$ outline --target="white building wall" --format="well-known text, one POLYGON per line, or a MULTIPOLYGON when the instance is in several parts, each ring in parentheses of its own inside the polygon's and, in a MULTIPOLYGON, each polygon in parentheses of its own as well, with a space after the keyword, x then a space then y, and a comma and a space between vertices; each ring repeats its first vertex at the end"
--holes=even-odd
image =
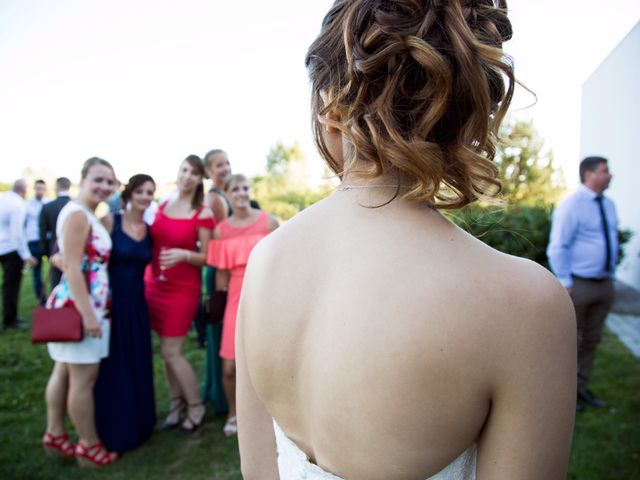
POLYGON ((614 176, 606 194, 615 201, 617 208, 621 228, 631 229, 635 234, 626 247, 625 261, 617 270, 616 278, 640 290, 640 21, 625 38, 601 64, 583 85, 582 96, 581 135, 581 159, 590 155, 599 155, 608 158, 610 169, 614 176))

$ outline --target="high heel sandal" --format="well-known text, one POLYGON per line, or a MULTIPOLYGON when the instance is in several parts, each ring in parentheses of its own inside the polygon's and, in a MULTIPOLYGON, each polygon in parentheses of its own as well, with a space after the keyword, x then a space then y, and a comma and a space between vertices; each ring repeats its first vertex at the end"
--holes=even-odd
POLYGON ((226 437, 229 437, 237 434, 238 430, 237 423, 237 416, 228 417, 223 428, 223 432, 226 437))
POLYGON ((111 464, 116 461, 118 457, 117 453, 107 451, 103 444, 99 442, 91 446, 85 446, 79 441, 75 448, 75 456, 80 467, 84 468, 88 467, 91 468, 104 467, 111 464))
POLYGON ((48 432, 45 432, 41 442, 46 454, 50 456, 60 456, 64 458, 70 458, 74 456, 75 449, 75 445, 69 441, 69 437, 67 433, 56 436, 48 432))
POLYGON ((198 429, 204 422, 206 414, 206 408, 203 402, 200 402, 192 404, 188 404, 188 408, 192 408, 202 406, 204 411, 201 418, 199 422, 196 422, 187 412, 187 416, 185 420, 181 425, 180 430, 184 432, 192 433, 198 430, 198 429), (185 426, 185 422, 189 421, 190 426, 185 426))
MULTIPOLYGON (((176 413, 180 413, 184 409, 185 405, 185 400, 181 397, 171 397, 171 403, 178 402, 172 407, 167 415, 167 419, 171 416, 176 413)), ((169 422, 166 418, 160 426, 160 430, 170 430, 176 428, 180 423, 180 419, 181 415, 178 415, 178 420, 175 422, 169 422)))

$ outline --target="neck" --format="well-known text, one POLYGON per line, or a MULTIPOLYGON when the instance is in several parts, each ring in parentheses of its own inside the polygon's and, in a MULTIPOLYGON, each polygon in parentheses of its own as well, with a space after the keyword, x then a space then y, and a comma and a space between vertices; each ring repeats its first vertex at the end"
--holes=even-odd
POLYGON ((342 179, 342 185, 361 186, 375 186, 379 185, 384 186, 410 186, 413 182, 413 178, 397 170, 386 172, 374 177, 369 177, 366 173, 372 170, 369 166, 360 162, 353 162, 349 167, 348 171, 344 175, 342 179))
POLYGON ((593 185, 584 183, 583 185, 598 195, 602 195, 604 191, 604 189, 599 188, 593 185))
POLYGON ((242 219, 250 217, 251 213, 251 209, 250 205, 245 207, 241 207, 239 208, 233 207, 233 215, 234 217, 242 219))
POLYGON ((179 200, 182 201, 187 202, 190 204, 193 198, 194 192, 192 191, 187 191, 179 190, 178 195, 179 200))
POLYGON ((129 209, 125 209, 123 216, 132 221, 137 222, 141 222, 143 221, 143 217, 144 211, 139 209, 133 207, 129 209))
POLYGON ((214 179, 214 187, 221 191, 223 191, 224 181, 226 179, 214 179))

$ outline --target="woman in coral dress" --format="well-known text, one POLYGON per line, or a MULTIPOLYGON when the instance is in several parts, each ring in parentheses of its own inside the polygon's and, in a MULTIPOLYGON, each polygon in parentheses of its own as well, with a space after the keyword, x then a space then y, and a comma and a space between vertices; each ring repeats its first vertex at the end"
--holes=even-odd
POLYGON ((225 195, 230 201, 233 211, 230 217, 219 224, 214 231, 214 240, 209 243, 207 263, 229 273, 227 300, 223 322, 220 356, 223 360, 223 383, 229 406, 228 417, 224 427, 224 433, 228 436, 237 433, 235 398, 235 325, 243 278, 249 256, 254 246, 263 238, 279 226, 276 218, 258 209, 252 208, 250 202, 250 189, 248 180, 245 176, 237 174, 230 177, 225 184, 225 195))
POLYGON ((160 351, 164 364, 171 397, 170 411, 162 428, 180 427, 186 431, 195 431, 204 421, 205 409, 200 396, 194 371, 183 354, 184 341, 199 305, 201 293, 201 268, 205 262, 205 254, 198 251, 198 244, 207 245, 211 237, 211 232, 215 224, 211 210, 203 205, 204 189, 203 185, 204 169, 202 160, 197 155, 190 155, 182 162, 177 180, 178 192, 160 205, 154 222, 150 229, 153 246, 152 268, 147 270, 145 281, 145 293, 149 307, 151 326, 160 337, 160 351), (186 418, 181 422, 181 417, 186 406, 186 418))

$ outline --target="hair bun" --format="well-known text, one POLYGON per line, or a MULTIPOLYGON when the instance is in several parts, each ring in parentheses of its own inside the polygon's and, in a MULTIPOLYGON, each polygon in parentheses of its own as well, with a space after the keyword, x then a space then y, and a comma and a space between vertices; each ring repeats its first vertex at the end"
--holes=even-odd
POLYGON ((365 175, 373 177, 395 169, 416 180, 407 198, 415 200, 437 200, 440 207, 461 207, 481 196, 496 193, 500 186, 493 161, 497 129, 512 98, 514 80, 513 67, 500 48, 512 34, 504 0, 468 0, 337 0, 323 22, 321 34, 309 50, 306 61, 312 83, 315 138, 320 151, 334 171, 340 175, 344 171, 325 147, 322 132, 325 113, 330 110, 341 111, 341 120, 333 123, 353 146, 349 153, 371 168, 365 175), (319 92, 324 92, 329 103, 323 101, 319 92))

